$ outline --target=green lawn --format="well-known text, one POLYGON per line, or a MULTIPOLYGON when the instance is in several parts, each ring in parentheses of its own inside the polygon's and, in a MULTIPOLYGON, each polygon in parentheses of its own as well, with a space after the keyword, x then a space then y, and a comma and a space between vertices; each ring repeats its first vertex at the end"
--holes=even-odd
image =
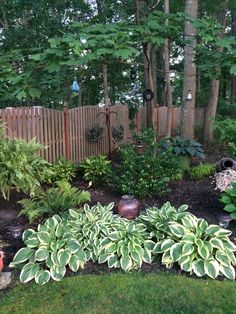
POLYGON ((141 313, 145 314, 158 313, 164 314, 181 313, 197 313, 201 314, 220 313, 224 314, 231 313, 236 313, 236 283, 228 281, 198 280, 177 275, 156 273, 154 274, 118 274, 108 275, 83 275, 66 278, 61 282, 51 282, 44 286, 38 286, 34 284, 24 285, 19 285, 7 294, 0 297, 0 314, 15 313, 43 313, 47 314, 51 313, 55 314, 62 313, 106 314, 110 313, 118 314, 141 313))

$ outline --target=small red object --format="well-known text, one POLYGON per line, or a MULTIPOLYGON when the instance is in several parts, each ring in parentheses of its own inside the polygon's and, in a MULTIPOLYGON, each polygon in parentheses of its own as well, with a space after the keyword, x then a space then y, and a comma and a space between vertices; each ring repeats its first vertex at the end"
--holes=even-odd
POLYGON ((3 260, 5 255, 4 254, 1 250, 0 253, 0 272, 1 272, 4 266, 4 261, 3 260))
POLYGON ((137 199, 132 195, 123 195, 122 198, 118 204, 118 213, 122 216, 128 219, 133 219, 139 215, 140 211, 139 207, 139 203, 137 199))

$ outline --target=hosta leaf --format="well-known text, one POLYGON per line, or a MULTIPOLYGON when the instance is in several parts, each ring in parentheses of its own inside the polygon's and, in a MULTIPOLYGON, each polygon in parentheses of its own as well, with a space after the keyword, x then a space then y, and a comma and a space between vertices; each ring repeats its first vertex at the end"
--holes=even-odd
POLYGON ((111 255, 110 257, 109 255, 108 262, 108 267, 111 268, 116 267, 116 266, 118 259, 116 255, 111 255))
POLYGON ((221 227, 217 225, 212 225, 208 226, 208 227, 205 232, 207 233, 205 234, 211 235, 215 234, 222 229, 221 228, 221 227))
POLYGON ((186 236, 185 234, 181 240, 181 242, 188 243, 194 243, 195 242, 195 238, 194 234, 187 234, 186 236))
POLYGON ((69 215, 73 218, 75 219, 79 219, 81 217, 81 213, 73 209, 69 209, 69 215))
POLYGON ((26 283, 33 279, 35 277, 39 270, 39 266, 40 265, 29 262, 31 263, 26 264, 22 269, 20 275, 20 280, 22 283, 26 283))
POLYGON ((152 258, 151 251, 148 250, 144 248, 143 253, 143 261, 147 263, 151 263, 152 262, 152 258))
POLYGON ((35 253, 35 260, 42 261, 46 260, 48 258, 49 254, 49 253, 46 247, 40 247, 35 253))
POLYGON ((150 240, 146 240, 145 242, 144 240, 144 247, 148 250, 152 251, 155 245, 155 242, 154 242, 150 240))
POLYGON ((182 223, 183 224, 185 228, 190 229, 192 229, 194 226, 194 224, 192 220, 189 216, 186 215, 186 216, 181 219, 182 223))
POLYGON ((38 284, 43 285, 47 283, 50 279, 50 272, 47 270, 41 270, 43 269, 39 270, 35 277, 35 282, 38 284))
POLYGON ((206 260, 204 263, 204 269, 206 274, 210 277, 214 279, 218 276, 220 271, 220 267, 219 263, 215 260, 206 260))
POLYGON ((190 260, 186 260, 185 262, 181 263, 178 261, 179 264, 181 269, 184 271, 189 272, 192 270, 192 262, 191 264, 190 260))
POLYGON ((140 268, 142 264, 142 258, 136 251, 132 251, 134 252, 131 252, 131 258, 137 263, 140 268))
POLYGON ((78 241, 74 240, 69 240, 67 243, 66 247, 68 248, 66 249, 69 249, 71 253, 76 253, 80 247, 80 243, 78 241))
POLYGON ((221 200, 222 203, 226 204, 230 204, 231 202, 231 197, 227 196, 228 195, 223 195, 220 200, 221 200))
POLYGON ((181 257, 182 251, 182 245, 178 243, 174 244, 170 249, 170 256, 173 262, 174 262, 178 261, 181 257))
POLYGON ((98 263, 103 263, 107 261, 108 260, 109 254, 100 254, 98 258, 98 263))
POLYGON ((62 280, 66 272, 66 268, 64 267, 55 267, 54 265, 54 267, 50 269, 50 274, 53 280, 58 281, 62 280))
POLYGON ((233 233, 231 231, 226 229, 220 228, 220 230, 215 234, 218 236, 225 236, 223 235, 228 236, 229 236, 233 233))
POLYGON ((112 241, 116 241, 120 239, 120 236, 118 231, 114 232, 111 232, 108 236, 112 241))
POLYGON ((121 257, 120 262, 121 268, 125 271, 127 271, 131 269, 132 267, 132 259, 128 256, 126 257, 121 257))
POLYGON ((170 251, 165 251, 163 255, 162 256, 162 264, 166 265, 174 263, 173 262, 173 261, 170 255, 170 251))
POLYGON ((236 206, 233 204, 229 204, 225 206, 224 209, 226 211, 232 213, 236 211, 236 206))
POLYGON ((51 259, 54 266, 60 267, 60 264, 58 258, 58 253, 59 252, 55 251, 51 254, 51 259))
POLYGON ((198 228, 204 233, 208 227, 208 225, 207 221, 203 219, 199 219, 198 222, 198 228))
POLYGON ((112 242, 108 243, 110 244, 107 244, 105 248, 107 254, 108 253, 114 253, 112 252, 116 251, 117 246, 116 243, 112 242))
POLYGON ((182 248, 182 256, 188 255, 186 256, 188 256, 192 254, 194 250, 194 245, 193 245, 189 243, 185 243, 182 248))
POLYGON ((209 239, 211 240, 209 241, 214 248, 215 246, 215 248, 223 250, 224 248, 223 242, 219 239, 217 238, 211 238, 213 239, 209 239))
POLYGON ((36 231, 32 229, 28 229, 24 231, 22 235, 22 240, 25 241, 31 236, 36 234, 36 231))
POLYGON ((227 266, 221 265, 220 268, 220 272, 226 277, 231 280, 234 280, 235 278, 235 270, 233 266, 225 267, 227 266))
POLYGON ((199 277, 201 277, 205 275, 204 260, 200 259, 197 260, 192 263, 192 269, 195 274, 199 277))
POLYGON ((51 261, 51 256, 50 254, 46 260, 46 264, 48 268, 54 267, 53 266, 54 264, 52 260, 51 261))
POLYGON ((30 259, 33 255, 35 251, 36 250, 30 249, 32 248, 24 247, 26 248, 21 248, 16 254, 14 257, 13 262, 13 263, 17 264, 25 262, 25 261, 30 259))
POLYGON ((225 255, 224 251, 217 250, 216 254, 215 256, 219 263, 224 266, 229 267, 230 267, 230 260, 226 254, 225 255))
POLYGON ((185 229, 182 225, 178 224, 171 224, 173 225, 169 225, 170 231, 177 237, 183 237, 185 234, 185 229))
POLYGON ((153 253, 157 254, 162 252, 161 247, 162 242, 157 242, 159 243, 156 243, 153 249, 153 253))
POLYGON ((178 213, 180 213, 184 212, 188 209, 188 205, 182 205, 177 209, 178 213))
POLYGON ((161 243, 161 247, 160 248, 162 252, 163 252, 171 248, 171 247, 174 243, 175 242, 171 239, 167 239, 165 240, 161 243))
POLYGON ((236 258, 233 252, 231 251, 227 251, 227 255, 231 261, 234 266, 236 265, 236 258))
POLYGON ((55 233, 58 238, 61 238, 63 236, 64 232, 64 227, 62 223, 59 223, 56 228, 56 232, 55 233))
POLYGON ((30 236, 25 240, 25 244, 30 248, 33 248, 38 247, 39 243, 40 243, 36 234, 30 236))
POLYGON ((49 244, 51 239, 50 238, 50 234, 47 232, 41 231, 42 232, 38 232, 37 235, 37 236, 41 244, 49 244))
POLYGON ((76 255, 72 255, 70 259, 69 264, 70 269, 74 272, 77 272, 79 268, 80 264, 80 260, 79 259, 76 255))
POLYGON ((201 247, 198 246, 198 253, 204 260, 208 258, 210 254, 210 253, 206 245, 204 245, 201 247))
POLYGON ((123 244, 120 248, 120 252, 123 257, 127 257, 129 254, 129 250, 127 246, 128 245, 123 244))
POLYGON ((61 249, 60 251, 59 249, 58 256, 58 260, 61 268, 62 266, 62 268, 65 267, 69 262, 71 257, 71 253, 70 250, 67 249, 63 250, 65 249, 61 249))

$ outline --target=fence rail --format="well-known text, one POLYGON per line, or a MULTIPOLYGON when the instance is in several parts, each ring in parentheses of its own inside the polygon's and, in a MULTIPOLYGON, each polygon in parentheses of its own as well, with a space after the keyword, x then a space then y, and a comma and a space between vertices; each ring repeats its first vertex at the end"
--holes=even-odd
MULTIPOLYGON (((6 127, 5 133, 6 137, 23 139, 29 141, 34 138, 47 147, 47 149, 40 151, 40 155, 48 161, 52 162, 63 156, 77 163, 86 157, 101 154, 108 154, 110 149, 112 150, 118 146, 132 141, 132 136, 130 128, 130 121, 128 117, 128 106, 124 105, 116 105, 109 108, 111 112, 108 118, 109 111, 103 108, 92 106, 80 107, 71 109, 59 110, 40 107, 24 107, 0 109, 0 118, 6 127), (87 131, 96 125, 98 125, 104 128, 104 135, 98 142, 92 142, 88 140, 87 131), (124 135, 122 140, 118 143, 109 140, 108 132, 111 132, 112 126, 118 126, 122 125, 124 129, 124 135), (106 125, 109 120, 109 126, 106 125)), ((153 110, 154 126, 160 136, 164 136, 166 133, 167 107, 160 107, 153 110)), ((142 128, 146 126, 146 107, 141 107, 136 115, 134 122, 138 131, 142 128)), ((180 120, 180 108, 173 108, 173 115, 172 126, 173 132, 179 128, 180 120)), ((203 121, 204 115, 204 109, 197 108, 195 116, 195 125, 199 124, 203 121)))

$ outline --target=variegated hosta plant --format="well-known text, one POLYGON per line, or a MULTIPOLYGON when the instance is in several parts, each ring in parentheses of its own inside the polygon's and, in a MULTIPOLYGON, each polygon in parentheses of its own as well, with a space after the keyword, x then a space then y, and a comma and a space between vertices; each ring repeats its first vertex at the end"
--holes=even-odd
POLYGON ((145 224, 139 223, 135 221, 130 221, 126 219, 122 219, 119 223, 112 223, 112 231, 102 240, 100 245, 102 249, 98 259, 99 264, 108 261, 108 267, 120 268, 125 271, 129 271, 132 269, 136 269, 141 268, 143 262, 150 263, 152 262, 152 256, 151 252, 155 244, 153 241, 147 239, 148 235, 145 224))
POLYGON ((70 269, 75 272, 81 267, 81 269, 86 261, 85 252, 78 241, 76 241, 67 224, 67 220, 61 218, 57 214, 50 218, 43 224, 39 224, 37 232, 31 229, 26 230, 23 234, 23 240, 26 246, 26 247, 20 249, 16 254, 10 266, 10 267, 21 268, 20 281, 25 284, 35 278, 36 283, 43 284, 47 283, 52 278, 53 280, 60 281, 64 276, 66 272, 66 266, 69 266, 70 269))
POLYGON ((174 209, 168 202, 159 211, 156 207, 159 217, 155 222, 156 216, 154 207, 147 212, 147 216, 143 217, 145 221, 149 221, 149 225, 155 226, 151 234, 156 236, 156 244, 153 249, 153 254, 162 254, 162 263, 169 268, 177 261, 181 269, 187 272, 194 273, 200 277, 206 275, 214 279, 219 275, 223 275, 232 280, 235 278, 235 270, 236 260, 233 252, 236 250, 235 246, 230 240, 231 231, 223 229, 217 225, 210 225, 203 219, 199 219, 193 215, 185 211, 188 207, 185 205, 181 206, 174 215, 174 209), (163 227, 163 223, 160 225, 160 215, 163 221, 165 217, 165 227, 163 227), (173 220, 166 218, 172 216, 173 220), (164 230, 164 233, 161 237, 160 235, 164 230), (179 216, 180 213, 185 214, 179 216))

